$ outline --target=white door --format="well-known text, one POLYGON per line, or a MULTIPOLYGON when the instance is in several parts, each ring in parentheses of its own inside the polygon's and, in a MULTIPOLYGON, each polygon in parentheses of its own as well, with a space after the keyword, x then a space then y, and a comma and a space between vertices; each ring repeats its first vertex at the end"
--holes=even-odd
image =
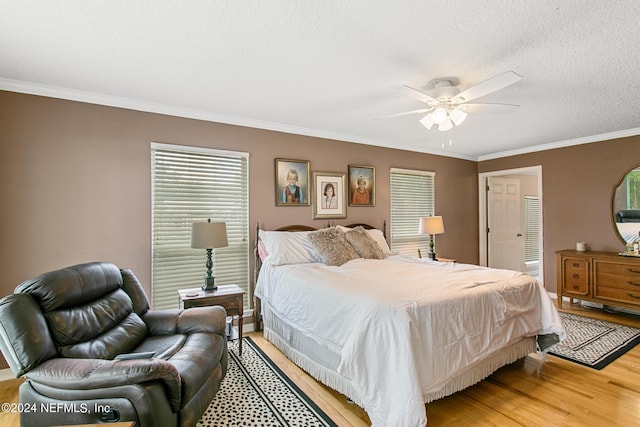
POLYGON ((488 219, 488 267, 509 269, 519 271, 524 271, 524 241, 521 226, 520 199, 520 181, 517 179, 501 177, 488 177, 487 186, 488 195, 487 199, 488 219))

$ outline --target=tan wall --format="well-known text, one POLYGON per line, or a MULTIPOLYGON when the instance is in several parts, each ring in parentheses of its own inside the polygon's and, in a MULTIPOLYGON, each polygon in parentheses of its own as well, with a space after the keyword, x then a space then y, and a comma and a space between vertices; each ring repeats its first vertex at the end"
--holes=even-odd
POLYGON ((595 250, 619 252, 624 249, 623 242, 619 239, 612 220, 612 198, 613 190, 623 174, 635 165, 640 164, 640 136, 625 138, 580 145, 479 162, 478 173, 542 165, 543 234, 544 244, 543 252, 545 273, 544 281, 546 289, 551 292, 555 292, 557 288, 556 283, 555 251, 575 247, 576 242, 583 241, 588 243, 590 249, 595 250))
POLYGON ((0 91, 0 173, 2 209, 0 219, 0 269, 3 279, 0 283, 0 296, 8 294, 22 281, 45 271, 92 260, 106 260, 135 271, 149 293, 151 277, 151 247, 150 142, 161 142, 250 152, 250 228, 258 222, 267 229, 294 223, 323 227, 327 220, 312 220, 312 207, 275 207, 274 161, 277 157, 310 160, 312 171, 347 172, 348 164, 369 165, 376 167, 376 207, 347 207, 347 218, 333 221, 338 224, 365 222, 380 226, 389 216, 389 168, 394 167, 436 171, 436 213, 445 216, 446 233, 438 237, 438 253, 465 262, 477 262, 477 163, 471 161, 201 121, 0 91))

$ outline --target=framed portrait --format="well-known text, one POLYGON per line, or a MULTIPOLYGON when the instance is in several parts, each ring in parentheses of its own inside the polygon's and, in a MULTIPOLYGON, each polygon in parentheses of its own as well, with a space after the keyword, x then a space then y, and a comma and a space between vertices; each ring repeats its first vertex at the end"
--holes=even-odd
POLYGON ((375 168, 370 166, 348 165, 348 176, 349 182, 348 186, 349 196, 349 206, 375 206, 375 168))
POLYGON ((277 206, 309 206, 311 197, 310 178, 310 161, 285 159, 275 158, 275 197, 277 206))
POLYGON ((314 201, 313 204, 313 219, 336 218, 346 218, 347 195, 346 182, 346 175, 343 173, 319 172, 313 172, 314 201))

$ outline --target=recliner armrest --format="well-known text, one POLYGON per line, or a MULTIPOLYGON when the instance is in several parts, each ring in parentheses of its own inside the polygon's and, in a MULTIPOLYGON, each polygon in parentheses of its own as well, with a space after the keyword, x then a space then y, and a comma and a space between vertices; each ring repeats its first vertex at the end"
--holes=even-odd
POLYGON ((220 306, 210 306, 206 307, 196 307, 183 310, 174 309, 170 310, 151 310, 145 313, 142 318, 147 325, 150 335, 187 334, 201 332, 210 332, 219 334, 225 337, 225 328, 226 310, 220 306))
POLYGON ((181 379, 178 370, 170 363, 161 359, 114 360, 90 359, 54 358, 43 363, 29 372, 28 376, 32 381, 60 389, 79 390, 87 390, 127 385, 134 385, 149 381, 158 380, 164 383, 168 399, 174 413, 180 409, 181 401, 181 379))

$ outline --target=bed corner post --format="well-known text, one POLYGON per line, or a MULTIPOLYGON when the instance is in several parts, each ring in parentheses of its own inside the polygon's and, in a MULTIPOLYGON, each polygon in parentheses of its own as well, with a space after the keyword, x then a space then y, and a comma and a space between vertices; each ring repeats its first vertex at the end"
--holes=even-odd
POLYGON ((254 269, 253 280, 251 286, 250 298, 254 299, 253 300, 253 305, 254 313, 253 311, 254 329, 256 331, 262 331, 261 303, 259 298, 255 296, 255 288, 257 284, 257 280, 260 268, 261 268, 261 261, 258 250, 259 233, 260 227, 259 222, 256 223, 254 246, 253 253, 254 251, 254 269))
POLYGON ((383 222, 383 235, 386 241, 387 239, 388 241, 387 237, 387 233, 386 229, 387 225, 386 219, 384 219, 383 222))

